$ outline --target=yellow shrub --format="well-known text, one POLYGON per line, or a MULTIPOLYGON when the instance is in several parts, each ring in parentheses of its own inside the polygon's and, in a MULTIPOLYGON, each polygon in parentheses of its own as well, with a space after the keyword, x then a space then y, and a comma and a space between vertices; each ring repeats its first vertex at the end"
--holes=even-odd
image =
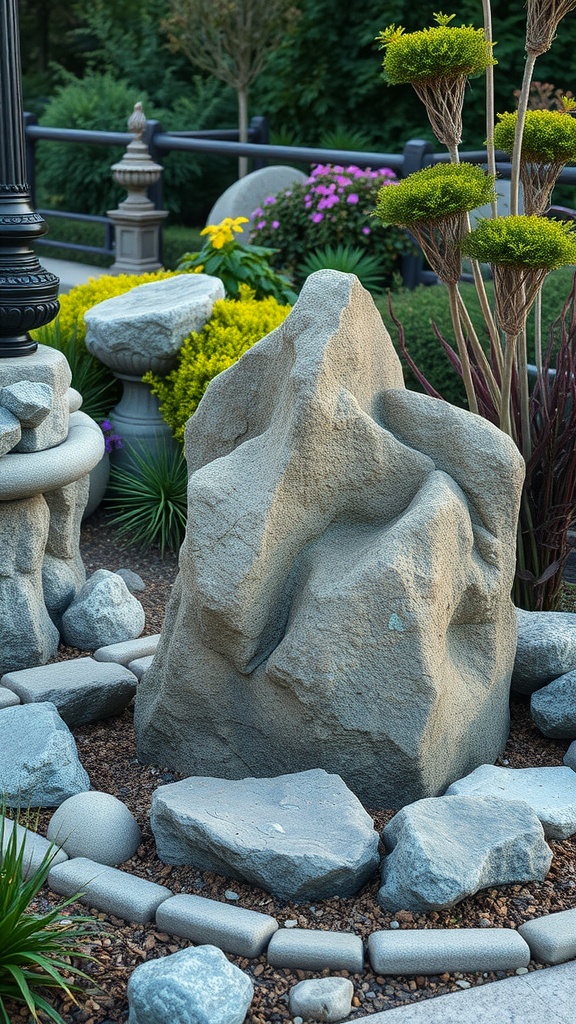
POLYGON ((223 299, 214 304, 212 317, 200 332, 192 332, 184 341, 178 356, 178 364, 167 377, 161 378, 149 373, 143 378, 159 398, 162 416, 171 428, 177 440, 183 441, 185 424, 195 410, 211 379, 237 361, 245 351, 279 325, 290 312, 290 306, 280 304, 271 297, 256 301, 253 290, 241 284, 239 300, 223 299))

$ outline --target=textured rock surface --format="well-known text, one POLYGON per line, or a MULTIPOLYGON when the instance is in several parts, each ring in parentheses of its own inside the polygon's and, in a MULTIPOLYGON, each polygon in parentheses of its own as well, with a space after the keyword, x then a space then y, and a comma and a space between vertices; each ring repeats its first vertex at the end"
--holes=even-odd
POLYGON ((179 893, 161 904, 156 913, 156 924, 159 929, 169 934, 188 938, 196 944, 207 944, 214 945, 226 952, 243 957, 252 958, 260 956, 267 946, 272 934, 278 929, 278 922, 272 916, 187 893, 179 893))
POLYGON ((394 912, 398 910, 427 911, 449 906, 483 888, 532 880, 543 880, 550 866, 552 853, 545 841, 542 825, 528 804, 494 797, 447 796, 434 799, 425 799, 402 809, 385 827, 383 837, 387 853, 382 862, 382 886, 377 896, 382 909, 394 912))
POLYGON ((571 768, 576 773, 576 740, 569 747, 563 760, 565 765, 571 768))
MULTIPOLYGON (((48 346, 39 345, 36 351, 26 358, 25 374, 28 385, 42 385, 50 388, 52 400, 49 412, 36 426, 23 426, 21 438, 15 448, 15 452, 24 453, 40 452, 58 445, 67 437, 69 422, 69 407, 68 392, 71 379, 71 372, 67 361, 62 352, 48 346)), ((20 358, 10 357, 2 360, 0 367, 0 389, 10 388, 15 384, 21 385, 24 369, 20 358)), ((5 405, 4 401, 0 400, 0 404, 5 405)))
POLYGON ((476 797, 490 796, 528 803, 541 822, 546 836, 555 839, 564 839, 576 833, 576 774, 567 767, 553 767, 514 769, 484 764, 465 778, 454 783, 448 788, 446 795, 460 795, 476 797))
POLYGON ((104 438, 100 427, 89 417, 80 411, 70 416, 68 435, 64 441, 49 450, 27 453, 10 453, 9 459, 3 459, 0 477, 0 499, 5 501, 34 496, 74 482, 91 471, 100 460, 104 451, 104 438))
POLYGON ((129 591, 123 579, 115 573, 101 568, 90 577, 62 616, 62 635, 65 643, 83 650, 91 650, 139 637, 145 627, 145 614, 141 604, 129 591))
POLYGON ((70 731, 58 714, 52 703, 14 706, 4 709, 0 715, 0 793, 5 794, 7 807, 57 807, 67 798, 90 788, 90 781, 78 758, 75 741, 70 731))
POLYGON ((576 958, 576 908, 549 915, 526 922, 520 926, 518 930, 523 939, 528 943, 533 958, 542 962, 550 964, 557 964, 576 958))
POLYGON ((19 421, 15 415, 7 409, 0 407, 0 456, 10 452, 19 441, 21 437, 21 426, 19 421))
POLYGON ((253 985, 247 974, 231 964, 220 950, 210 944, 192 949, 186 949, 167 957, 149 961, 137 967, 130 979, 128 989, 129 1013, 128 1024, 165 1024, 176 1021, 180 1024, 243 1024, 253 996, 253 985))
POLYGON ((54 396, 52 387, 46 383, 21 380, 0 389, 0 404, 14 414, 24 428, 34 428, 40 425, 49 414, 53 406, 54 396))
POLYGON ((58 632, 49 616, 44 599, 42 580, 43 557, 49 530, 49 509, 42 495, 26 499, 0 503, 0 675, 10 670, 17 670, 44 663, 56 654, 58 646, 58 632))
POLYGON ((160 860, 173 864, 189 863, 198 868, 248 881, 285 899, 312 899, 356 893, 378 866, 378 837, 371 818, 340 778, 326 774, 322 769, 312 771, 269 779, 246 779, 232 782, 219 778, 192 778, 159 787, 154 793, 151 812, 151 824, 160 860))
POLYGON ((444 789, 449 782, 501 753, 508 733, 508 689, 515 648, 515 614, 509 596, 514 566, 514 530, 524 466, 515 446, 491 424, 450 405, 404 390, 400 364, 372 299, 353 276, 324 271, 311 276, 287 321, 211 383, 187 430, 187 455, 190 471, 188 533, 180 555, 180 568, 154 663, 137 694, 136 725, 140 758, 201 775, 276 775, 320 766, 341 776, 366 805, 392 807, 444 789))
POLYGON ((126 805, 112 794, 96 791, 90 791, 70 797, 60 805, 53 815, 48 826, 47 838, 59 846, 71 857, 85 857, 102 864, 113 866, 120 864, 134 855, 141 841, 141 831, 134 817, 126 805))
POLYGON ((305 980, 291 988, 289 996, 289 1007, 292 1017, 300 1016, 305 1021, 309 1020, 327 1022, 337 1022, 342 1020, 350 1014, 354 987, 350 980, 338 977, 328 977, 324 978, 305 980))
POLYGON ((1 677, 2 684, 15 692, 24 704, 48 702, 52 703, 68 726, 73 727, 120 714, 130 702, 136 690, 137 678, 130 670, 118 664, 96 662, 93 658, 85 657, 9 673, 1 677))
POLYGON ((530 694, 576 668, 576 613, 534 612, 517 609, 518 639, 511 688, 518 692, 530 694))
POLYGON ((87 348, 104 363, 124 373, 140 375, 149 369, 161 374, 167 373, 173 365, 178 351, 185 337, 192 331, 200 331, 210 317, 213 303, 224 296, 224 288, 220 279, 203 274, 183 274, 165 280, 143 284, 126 293, 106 300, 92 307, 85 315, 87 348), (143 335, 146 339, 145 354, 141 354, 143 335))
POLYGON ((467 928, 454 929, 431 928, 395 931, 385 930, 372 932, 368 940, 368 951, 372 967, 377 974, 394 975, 441 974, 445 972, 478 972, 516 969, 520 967, 527 967, 530 960, 530 951, 526 943, 515 930, 508 928, 467 928))
MULTIPOLYGON (((206 223, 210 225, 218 224, 226 217, 236 218, 240 216, 246 217, 251 221, 255 218, 251 216, 258 207, 262 207, 267 197, 275 195, 292 185, 306 180, 306 175, 291 166, 273 165, 250 173, 234 182, 219 198, 209 213, 206 223)), ((243 229, 237 236, 241 240, 243 235, 248 236, 253 224, 241 225, 243 229)))
POLYGON ((531 695, 531 711, 534 722, 538 729, 546 736, 551 738, 576 739, 576 669, 561 676, 546 686, 531 695))
POLYGON ((52 490, 45 495, 50 515, 50 524, 42 570, 44 597, 49 614, 60 631, 62 616, 85 582, 86 574, 79 550, 80 532, 83 514, 88 500, 89 486, 89 479, 87 475, 63 487, 52 490))

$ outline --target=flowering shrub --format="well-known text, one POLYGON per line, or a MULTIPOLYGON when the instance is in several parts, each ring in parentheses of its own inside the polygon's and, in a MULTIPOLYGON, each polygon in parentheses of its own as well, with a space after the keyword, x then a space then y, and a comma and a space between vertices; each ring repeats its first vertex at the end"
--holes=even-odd
POLYGON ((383 277, 389 284, 400 255, 410 251, 411 243, 407 235, 397 228, 383 228, 372 216, 379 188, 395 180, 395 174, 387 167, 376 170, 362 169, 356 166, 317 165, 307 181, 292 186, 275 197, 271 196, 266 199, 263 206, 254 211, 254 226, 250 236, 251 241, 274 246, 279 252, 274 258, 274 264, 285 269, 292 276, 298 276, 298 264, 312 251, 328 245, 347 244, 363 247, 367 253, 377 256, 381 264, 383 277))
POLYGON ((211 379, 237 361, 244 352, 279 325, 290 312, 290 305, 281 305, 273 297, 257 300, 252 289, 241 284, 238 301, 228 298, 217 301, 214 305, 211 318, 200 332, 192 332, 184 341, 178 353, 178 365, 165 377, 159 377, 150 372, 142 378, 159 398, 161 414, 172 430, 176 440, 183 441, 186 422, 194 412, 211 379))
POLYGON ((201 231, 201 235, 208 235, 207 241, 199 252, 185 253, 180 260, 177 270, 208 274, 222 279, 227 297, 238 298, 241 285, 246 285, 253 289, 256 299, 263 299, 270 296, 282 303, 294 303, 297 297, 288 279, 271 268, 270 259, 275 254, 275 250, 260 246, 243 244, 234 238, 234 233, 241 233, 243 224, 248 223, 248 218, 242 216, 235 218, 226 218, 216 225, 209 225, 201 231))
POLYGON ((105 450, 107 453, 124 448, 124 444, 120 435, 115 432, 110 420, 104 419, 100 424, 105 440, 105 450))

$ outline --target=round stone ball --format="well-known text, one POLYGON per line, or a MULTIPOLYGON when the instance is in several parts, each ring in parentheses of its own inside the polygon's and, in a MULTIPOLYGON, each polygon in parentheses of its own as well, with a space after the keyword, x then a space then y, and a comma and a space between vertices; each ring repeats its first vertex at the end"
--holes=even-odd
POLYGON ((57 808, 50 821, 47 833, 48 839, 66 852, 69 857, 85 857, 104 865, 115 866, 122 863, 134 855, 141 841, 141 831, 129 808, 112 794, 96 791, 88 791, 69 797, 57 808))

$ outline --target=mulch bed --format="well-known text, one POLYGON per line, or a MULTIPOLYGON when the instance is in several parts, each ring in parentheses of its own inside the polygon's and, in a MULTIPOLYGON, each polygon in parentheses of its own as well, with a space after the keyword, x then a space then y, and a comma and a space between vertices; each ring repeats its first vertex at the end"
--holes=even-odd
MULTIPOLYGON (((576 907, 576 838, 550 842, 555 857, 545 882, 487 889, 444 911, 418 915, 405 911, 390 915, 377 905, 378 877, 374 878, 355 898, 319 900, 314 905, 288 903, 247 885, 189 867, 165 866, 158 861, 148 819, 151 798, 156 786, 184 777, 176 773, 137 763, 131 707, 119 717, 74 729, 79 755, 95 789, 112 793, 127 804, 143 830, 143 841, 135 856, 122 866, 126 871, 169 886, 174 893, 189 892, 226 902, 225 890, 233 890, 239 897, 236 905, 275 915, 281 925, 290 918, 303 927, 350 931, 365 939, 375 929, 388 928, 394 918, 401 928, 460 928, 486 926, 514 928, 534 917, 576 907)), ((134 924, 94 911, 104 930, 91 947, 99 962, 88 971, 101 988, 79 998, 80 1006, 54 1001, 66 1021, 85 1024, 109 1024, 128 1021, 126 990, 130 974, 144 960, 168 955, 191 944, 187 940, 170 937, 151 924, 134 924)), ((125 566, 142 575, 147 590, 139 596, 147 614, 147 635, 161 630, 165 605, 177 572, 177 558, 171 554, 162 561, 157 552, 143 554, 132 548, 122 549, 105 513, 99 511, 83 527, 81 549, 88 574, 99 568, 117 569, 125 566)), ((515 972, 498 972, 481 975, 449 974, 416 978, 376 976, 368 966, 362 975, 351 976, 355 992, 351 1020, 383 1010, 496 980, 515 972)), ((296 982, 313 975, 308 972, 276 969, 267 964, 265 955, 254 961, 228 956, 254 980, 255 993, 245 1024, 273 1024, 290 1021, 287 993, 296 982)), ((568 744, 546 739, 533 727, 526 698, 511 698, 512 729, 504 757, 498 763, 515 768, 561 765, 568 744)), ((378 831, 394 815, 393 811, 372 812, 378 831)), ((82 656, 88 652, 61 647, 59 659, 82 656)), ((39 828, 44 834, 52 811, 42 811, 39 828)), ((39 908, 55 900, 46 888, 42 890, 39 908)), ((14 1011, 13 1021, 27 1020, 27 1012, 14 1011)), ((531 962, 529 970, 540 970, 543 965, 531 962)), ((72 910, 85 914, 85 908, 75 904, 72 910)))

